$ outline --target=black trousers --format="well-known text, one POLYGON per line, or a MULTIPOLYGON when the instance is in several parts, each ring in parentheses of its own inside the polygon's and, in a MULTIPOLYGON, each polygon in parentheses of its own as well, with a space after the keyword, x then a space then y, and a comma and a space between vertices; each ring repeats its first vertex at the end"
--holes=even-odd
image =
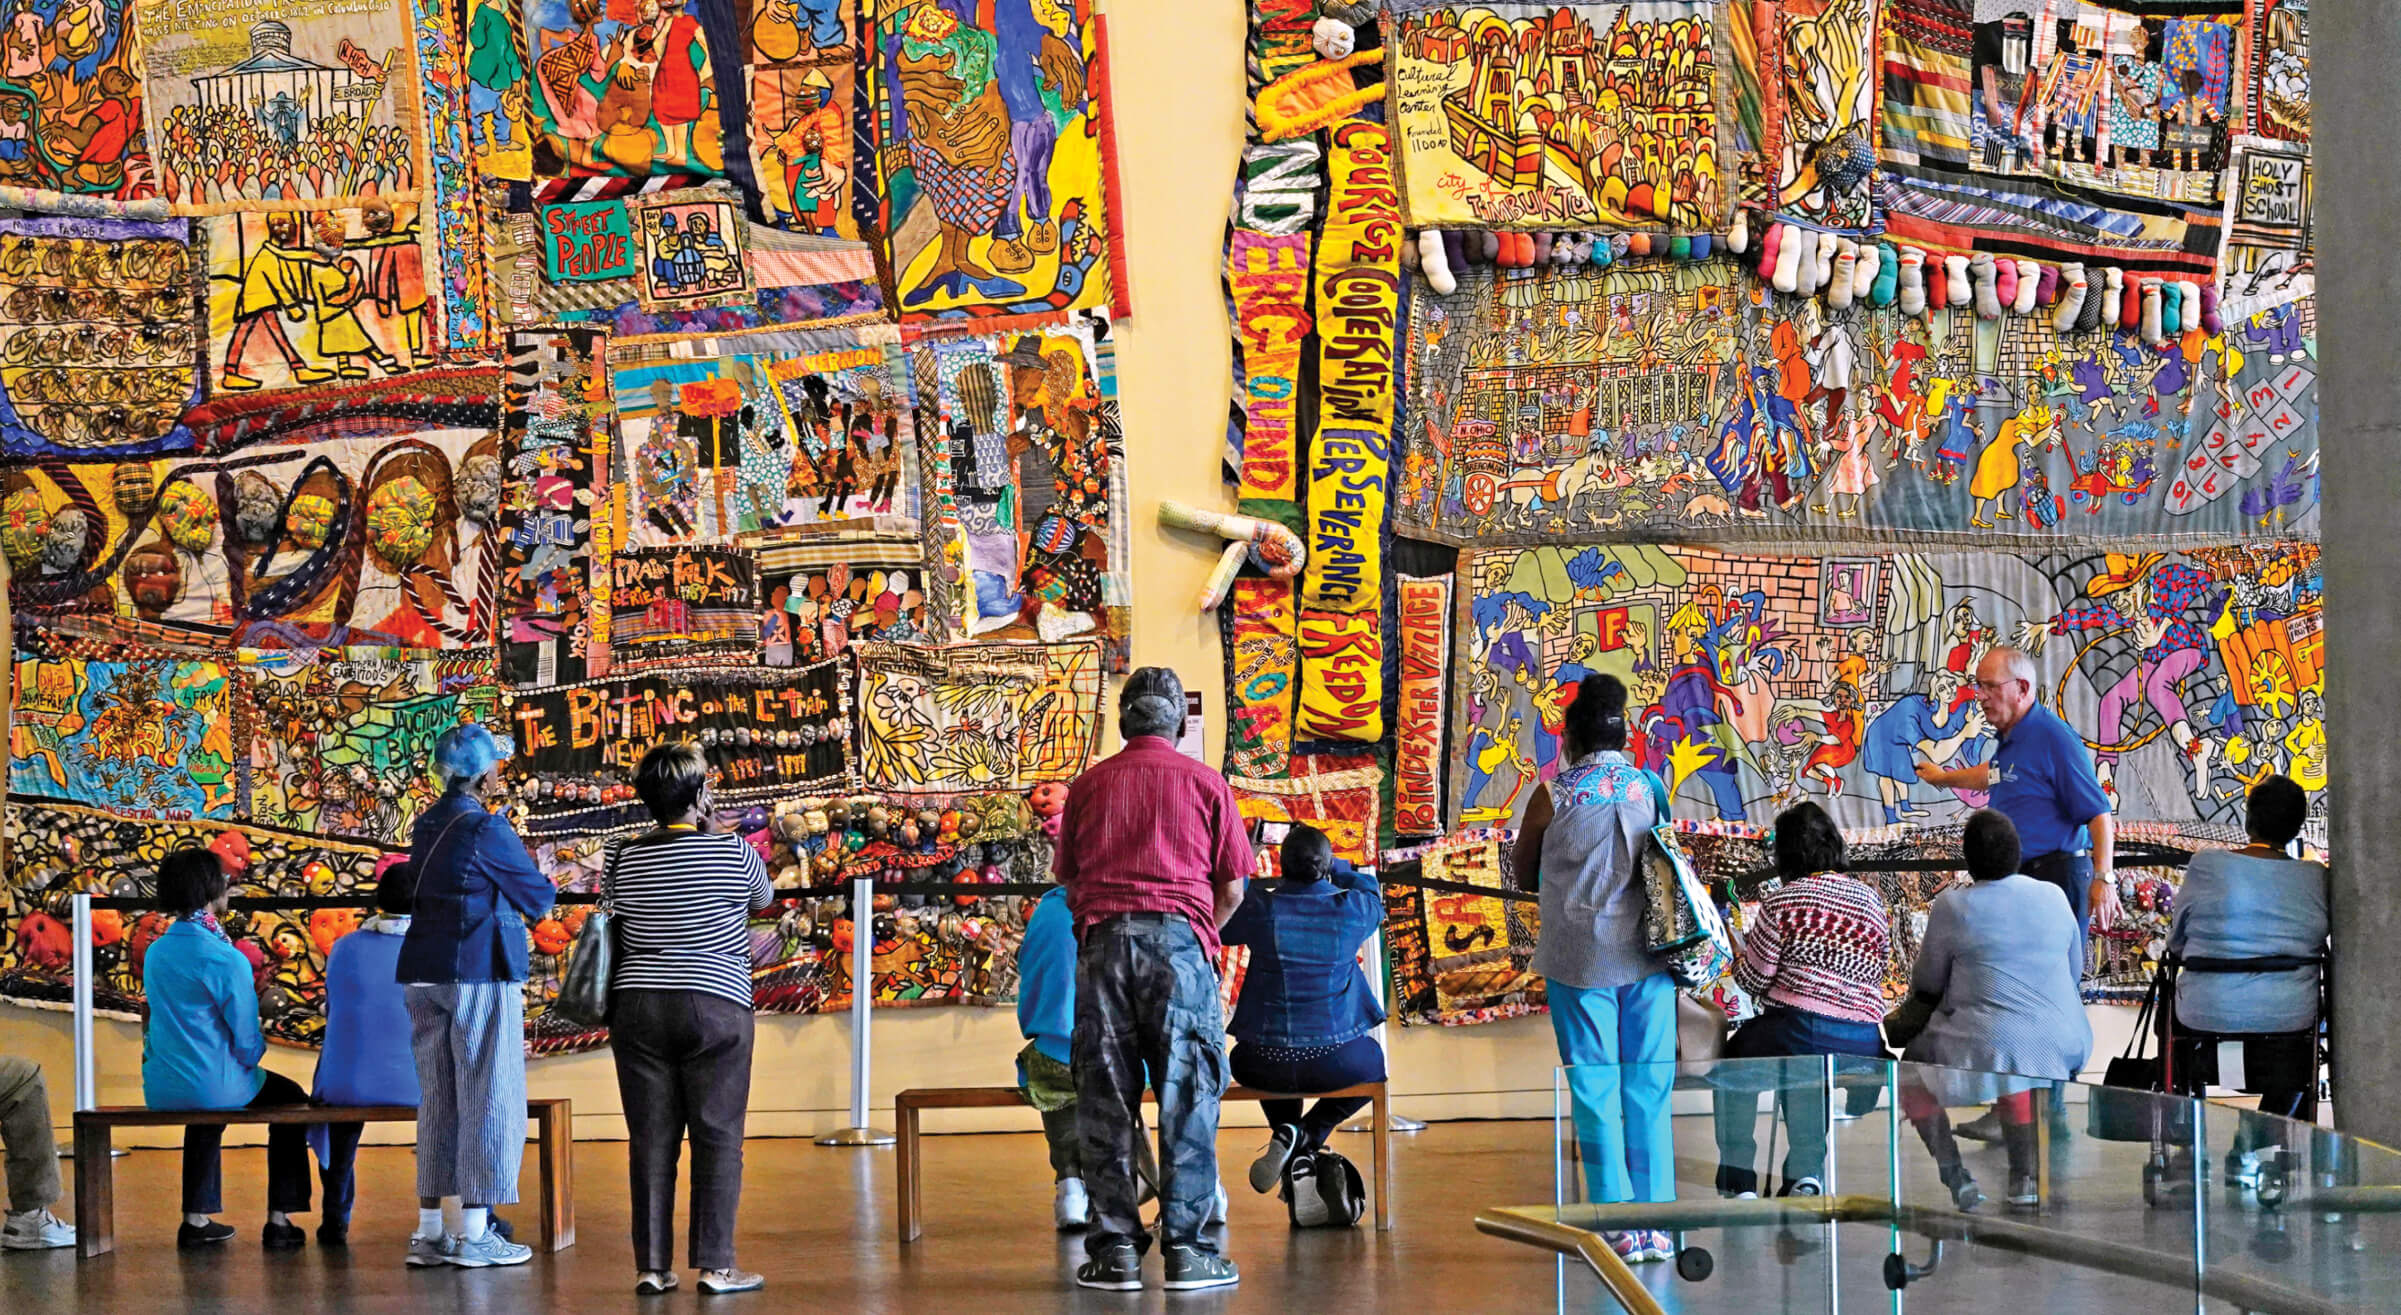
MULTIPOLYGON (((1361 1035, 1318 1058, 1296 1062, 1264 1060, 1255 1048, 1238 1041, 1228 1059, 1235 1082, 1255 1090, 1307 1095, 1386 1079, 1385 1056, 1374 1035, 1361 1035)), ((1303 1101, 1296 1099, 1262 1100, 1262 1110, 1271 1126, 1292 1125, 1300 1130, 1294 1153, 1307 1153, 1321 1148, 1335 1128, 1372 1103, 1369 1097, 1321 1098, 1303 1114, 1303 1101)))
POLYGON ((319 1169, 323 1203, 321 1222, 341 1228, 347 1226, 355 1199, 355 1163, 365 1124, 353 1122, 328 1124, 329 1144, 327 1162, 319 1169))
MULTIPOLYGON (((306 1212, 312 1203, 305 1124, 274 1124, 268 1128, 268 1211, 291 1213, 306 1212)), ((185 1128, 182 1173, 182 1201, 185 1214, 214 1214, 222 1211, 221 1147, 224 1131, 223 1125, 198 1125, 185 1128)), ((260 1090, 248 1108, 309 1104, 307 1093, 291 1079, 268 1071, 260 1090)))
POLYGON ((674 1192, 684 1140, 689 1136, 692 1163, 687 1248, 688 1264, 699 1269, 732 1268, 756 1017, 750 1007, 709 992, 626 990, 614 993, 611 1034, 622 1104, 628 1124, 633 1252, 639 1271, 672 1270, 674 1192))

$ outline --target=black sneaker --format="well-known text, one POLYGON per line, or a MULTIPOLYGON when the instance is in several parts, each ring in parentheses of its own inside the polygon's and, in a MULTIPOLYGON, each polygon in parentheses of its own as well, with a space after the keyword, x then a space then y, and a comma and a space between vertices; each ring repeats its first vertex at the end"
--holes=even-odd
POLYGON ((196 1227, 188 1223, 179 1225, 176 1244, 181 1250, 222 1243, 231 1239, 236 1233, 234 1226, 214 1221, 196 1227))
POLYGON ((1234 1262, 1216 1253, 1185 1245, 1170 1245, 1165 1248, 1165 1288, 1172 1291, 1201 1289, 1236 1285, 1239 1280, 1239 1272, 1234 1262))
POLYGON ((1106 1247, 1079 1266, 1075 1275, 1075 1282, 1082 1287, 1111 1291, 1139 1291, 1142 1285, 1140 1253, 1131 1242, 1119 1242, 1106 1247))
POLYGON ((323 1222, 315 1230, 317 1242, 322 1247, 347 1247, 347 1225, 323 1222))
POLYGON ((297 1225, 268 1222, 262 1226, 261 1237, 262 1245, 269 1250, 299 1250, 306 1245, 307 1233, 297 1225))
POLYGON ((1961 1175, 1949 1185, 1955 1208, 1964 1213, 1973 1213, 1986 1202, 1986 1198, 1972 1177, 1961 1175))
POLYGON ((2034 1174, 2011 1175, 2007 1204, 2011 1210, 2019 1212, 2031 1212, 2040 1208, 2040 1193, 2039 1178, 2034 1174))

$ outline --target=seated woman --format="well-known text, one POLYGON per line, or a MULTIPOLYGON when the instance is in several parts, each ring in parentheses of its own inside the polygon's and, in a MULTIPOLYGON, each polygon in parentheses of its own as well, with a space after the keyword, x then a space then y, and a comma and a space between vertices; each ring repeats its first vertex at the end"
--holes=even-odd
MULTIPOLYGON (((1382 925, 1383 905, 1378 882, 1335 858, 1327 835, 1304 824, 1293 826, 1280 847, 1280 878, 1272 891, 1255 882, 1221 932, 1223 943, 1252 947, 1244 982, 1228 1031, 1237 1039, 1229 1060, 1233 1080, 1258 1090, 1303 1096, 1386 1079, 1383 1050, 1371 1032, 1386 1017, 1357 962, 1358 950, 1382 925)), ((1371 1102, 1365 1097, 1319 1099, 1304 1115, 1300 1099, 1267 1100, 1261 1105, 1274 1131, 1269 1147, 1250 1167, 1249 1180, 1255 1191, 1265 1193, 1323 1145, 1333 1129, 1371 1102)))
MULTIPOLYGON (((293 1080, 258 1067, 265 1051, 251 961, 236 949, 218 921, 227 906, 228 882, 216 852, 190 847, 168 855, 157 875, 157 905, 174 923, 148 949, 142 965, 146 996, 143 1072, 145 1103, 157 1109, 227 1109, 306 1104, 309 1097, 293 1080)), ((310 1209, 306 1128, 298 1124, 274 1124, 268 1129, 268 1214, 261 1240, 268 1249, 295 1249, 305 1244, 305 1234, 287 1215, 310 1209)), ((223 1126, 187 1126, 184 1137, 182 1199, 185 1216, 176 1238, 180 1248, 228 1241, 236 1230, 209 1217, 222 1210, 220 1150, 223 1126)))
POLYGON ((1714 1104, 1721 1196, 1757 1196, 1756 1135, 1757 1092, 1775 1088, 1788 1126, 1790 1149, 1783 1163, 1783 1195, 1822 1195, 1828 1124, 1823 1055, 1885 1059, 1879 1028, 1884 1012, 1882 985, 1888 958, 1889 929, 1886 907, 1875 889, 1841 871, 1845 849, 1841 832, 1820 805, 1804 802, 1778 815, 1773 828, 1775 862, 1783 884, 1766 896, 1732 966, 1735 980, 1764 1009, 1734 1032, 1723 1055, 1728 1061, 1807 1056, 1784 1064, 1733 1063, 1717 1071, 1714 1104))
MULTIPOLYGON (((2329 930, 2327 868, 2287 855, 2307 816, 2307 795, 2293 779, 2273 774, 2252 789, 2247 800, 2248 845, 2236 850, 2204 850, 2193 855, 2177 898, 2167 943, 2168 953, 2188 959, 2242 960, 2276 956, 2309 957, 2323 954, 2329 930)), ((2319 968, 2305 967, 2276 972, 2181 972, 2176 979, 2177 1052, 2173 1061, 2180 1089, 2199 1095, 2218 1077, 2219 1043, 2234 1036, 2244 1037, 2244 1090, 2260 1094, 2258 1112, 2313 1122, 2316 1116, 2316 1037, 2319 1009, 2319 968)), ((2259 1153, 2281 1144, 2271 1121, 2245 1111, 2227 1160, 2228 1185, 2247 1186, 2256 1180, 2259 1153)))
POLYGON ((2088 1058, 2093 1038, 2080 995, 2085 933, 2059 887, 2018 873, 2020 847, 2014 825, 2000 812, 1982 808, 1969 816, 1963 834, 1964 859, 1973 885, 1947 890, 1933 902, 1912 980, 1912 1004, 1931 1015, 1903 1052, 1905 1061, 1935 1067, 1910 1074, 1901 1091, 1903 1113, 1915 1124, 1959 1210, 1973 1210, 1985 1199, 1962 1162, 1945 1106, 1994 1102, 2011 1170, 2007 1201, 2014 1209, 2038 1206, 2034 1091, 2075 1078, 2088 1058))
MULTIPOLYGON (((397 973, 398 958, 411 921, 417 882, 415 865, 403 859, 386 866, 377 879, 376 913, 334 944, 326 959, 327 1020, 311 1098, 319 1104, 417 1107, 422 1099, 403 988, 397 973)), ((316 1236, 321 1246, 344 1246, 355 1193, 355 1161, 364 1123, 312 1125, 309 1139, 319 1158, 324 1205, 316 1236)), ((427 1236, 440 1236, 440 1199, 419 1197, 420 1225, 427 1236)), ((494 1215, 489 1228, 504 1237, 514 1236, 507 1222, 494 1215)))

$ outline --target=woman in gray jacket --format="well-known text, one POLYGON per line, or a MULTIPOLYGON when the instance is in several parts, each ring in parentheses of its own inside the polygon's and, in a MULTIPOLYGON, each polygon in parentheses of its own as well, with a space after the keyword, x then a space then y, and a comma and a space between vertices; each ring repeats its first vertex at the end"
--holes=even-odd
POLYGON ((1961 1160, 1945 1106, 1993 1102, 2010 1164, 2009 1204, 2015 1209, 2037 1206, 2035 1093, 2081 1073, 2093 1039, 2080 997, 2084 932, 2059 888, 2019 873, 2020 847, 2014 826, 2004 814, 1986 808, 1970 815, 1963 833, 1964 858, 1974 884, 1944 892, 1932 905, 1912 979, 1913 1002, 1932 1017, 1904 1050, 1903 1059, 1932 1068, 1912 1073, 1902 1089, 1902 1106, 1935 1159, 1958 1208, 1971 1211, 1985 1199, 1961 1160))

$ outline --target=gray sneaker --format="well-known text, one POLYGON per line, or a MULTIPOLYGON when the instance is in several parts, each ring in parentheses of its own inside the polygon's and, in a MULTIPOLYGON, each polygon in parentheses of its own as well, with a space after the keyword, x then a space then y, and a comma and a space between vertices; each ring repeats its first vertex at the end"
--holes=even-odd
POLYGON ((408 1267, 440 1267, 448 1264, 447 1239, 442 1237, 428 1238, 411 1236, 406 1261, 408 1267))
POLYGON ((533 1257, 530 1247, 512 1242, 489 1230, 480 1238, 471 1240, 456 1236, 445 1239, 444 1255, 448 1265, 464 1268, 473 1268, 521 1265, 533 1257))
POLYGON ((1170 1245, 1165 1248, 1165 1290, 1192 1290, 1236 1285, 1239 1280, 1239 1272, 1234 1262, 1218 1254, 1185 1245, 1170 1245))
POLYGON ((1074 1281, 1082 1287, 1111 1291, 1139 1291, 1143 1285, 1140 1253, 1131 1242, 1118 1242, 1105 1247, 1077 1268, 1074 1281))
POLYGON ((1277 1126, 1273 1131, 1270 1143, 1249 1168, 1248 1179, 1254 1192, 1264 1194, 1275 1189, 1296 1148, 1298 1135, 1297 1126, 1287 1124, 1277 1126))

